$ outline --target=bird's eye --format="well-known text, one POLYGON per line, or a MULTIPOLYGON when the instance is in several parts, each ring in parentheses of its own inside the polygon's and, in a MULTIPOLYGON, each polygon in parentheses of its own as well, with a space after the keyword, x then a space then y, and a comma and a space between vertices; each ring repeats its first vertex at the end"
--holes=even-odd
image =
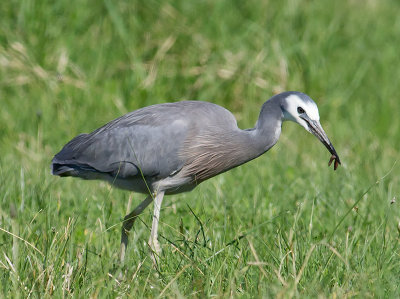
POLYGON ((298 107, 297 110, 298 113, 301 114, 305 113, 305 111, 302 107, 298 107))

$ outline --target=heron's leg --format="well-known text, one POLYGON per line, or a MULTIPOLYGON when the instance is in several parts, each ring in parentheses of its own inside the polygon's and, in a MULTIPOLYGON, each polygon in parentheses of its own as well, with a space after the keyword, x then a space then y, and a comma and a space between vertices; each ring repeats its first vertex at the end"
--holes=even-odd
POLYGON ((157 237, 158 224, 160 215, 160 211, 162 202, 164 195, 165 191, 162 191, 157 193, 155 198, 154 199, 154 211, 152 225, 151 233, 149 241, 149 245, 153 253, 160 254, 161 250, 157 237))
POLYGON ((129 232, 132 228, 135 221, 138 215, 140 215, 147 206, 151 203, 153 199, 151 195, 150 195, 142 202, 130 213, 124 217, 121 233, 120 259, 122 263, 123 262, 125 257, 125 254, 128 243, 128 238, 129 232))

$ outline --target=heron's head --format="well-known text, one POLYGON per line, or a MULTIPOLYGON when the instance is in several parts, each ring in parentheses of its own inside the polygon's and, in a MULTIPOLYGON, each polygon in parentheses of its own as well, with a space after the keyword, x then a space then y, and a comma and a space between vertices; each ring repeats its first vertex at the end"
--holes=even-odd
POLYGON ((286 121, 286 120, 295 122, 304 127, 306 130, 314 135, 322 142, 332 155, 331 162, 334 158, 335 162, 335 170, 338 164, 341 164, 339 157, 330 141, 322 127, 319 120, 320 119, 319 114, 318 108, 315 102, 307 95, 303 93, 297 92, 286 92, 282 94, 281 107, 283 114, 283 120, 286 121))

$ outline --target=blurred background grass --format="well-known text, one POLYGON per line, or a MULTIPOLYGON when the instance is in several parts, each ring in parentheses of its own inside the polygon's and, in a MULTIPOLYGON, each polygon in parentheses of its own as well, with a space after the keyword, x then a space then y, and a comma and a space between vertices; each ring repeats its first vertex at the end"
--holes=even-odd
POLYGON ((400 274, 399 237, 400 205, 390 201, 399 194, 399 167, 396 163, 400 144, 398 81, 400 77, 400 3, 394 0, 344 1, 127 1, 22 1, 3 1, 0 7, 0 275, 2 296, 38 297, 71 295, 80 297, 151 296, 218 296, 331 297, 399 296, 400 274), (342 159, 344 165, 335 174, 326 167, 329 155, 316 139, 294 124, 284 124, 281 139, 271 151, 259 159, 204 183, 191 193, 170 197, 165 201, 161 219, 163 255, 158 268, 151 266, 146 245, 151 221, 151 207, 136 224, 125 267, 120 270, 117 262, 120 223, 130 201, 136 206, 143 196, 113 189, 103 183, 54 178, 49 173, 50 159, 66 142, 79 133, 88 132, 126 112, 148 105, 176 100, 207 100, 224 106, 234 113, 241 128, 253 127, 260 107, 271 95, 286 90, 299 90, 307 93, 319 104, 321 121, 342 159), (123 271, 124 279, 116 280, 117 271, 123 271))

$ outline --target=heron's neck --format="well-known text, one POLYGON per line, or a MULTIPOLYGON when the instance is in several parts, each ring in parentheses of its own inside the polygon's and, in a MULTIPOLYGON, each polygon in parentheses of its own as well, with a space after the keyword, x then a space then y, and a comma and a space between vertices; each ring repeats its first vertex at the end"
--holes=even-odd
POLYGON ((280 136, 282 123, 284 118, 279 102, 272 100, 265 102, 260 112, 259 118, 254 128, 249 130, 248 131, 253 149, 255 150, 256 154, 260 155, 268 151, 271 147, 275 145, 278 140, 280 136))
POLYGON ((275 103, 270 100, 264 104, 261 110, 259 118, 254 128, 245 130, 240 130, 240 133, 233 139, 235 144, 231 147, 235 149, 235 160, 233 167, 235 167, 254 159, 258 157, 267 151, 276 144, 280 136, 283 117, 279 103, 275 103))

